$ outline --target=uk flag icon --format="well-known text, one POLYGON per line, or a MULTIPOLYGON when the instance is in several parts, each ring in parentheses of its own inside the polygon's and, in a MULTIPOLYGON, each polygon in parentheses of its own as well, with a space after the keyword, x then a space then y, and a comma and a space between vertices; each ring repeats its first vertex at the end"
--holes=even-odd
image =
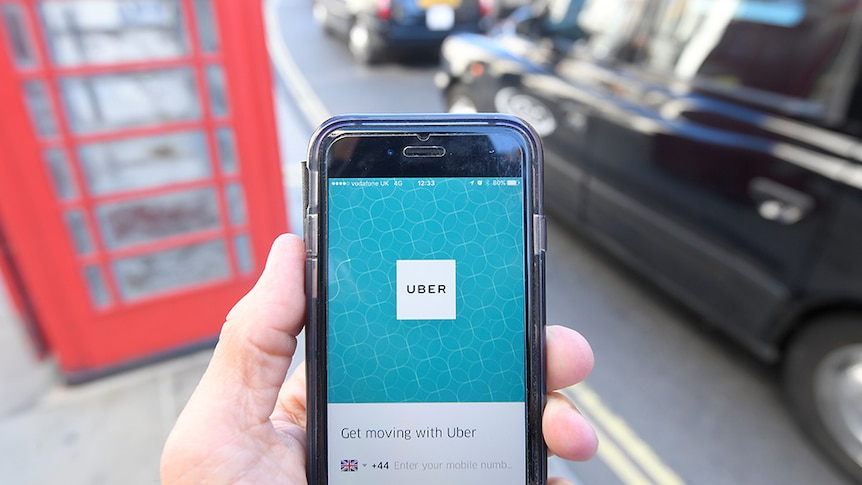
POLYGON ((341 461, 341 472, 354 472, 358 471, 358 461, 354 459, 346 459, 341 461))

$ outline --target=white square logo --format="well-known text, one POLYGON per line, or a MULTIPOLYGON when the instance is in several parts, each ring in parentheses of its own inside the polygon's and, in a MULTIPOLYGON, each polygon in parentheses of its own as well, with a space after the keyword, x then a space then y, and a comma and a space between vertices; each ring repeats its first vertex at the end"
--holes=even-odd
POLYGON ((397 306, 397 320, 452 320, 456 318, 456 260, 398 260, 396 264, 397 306))

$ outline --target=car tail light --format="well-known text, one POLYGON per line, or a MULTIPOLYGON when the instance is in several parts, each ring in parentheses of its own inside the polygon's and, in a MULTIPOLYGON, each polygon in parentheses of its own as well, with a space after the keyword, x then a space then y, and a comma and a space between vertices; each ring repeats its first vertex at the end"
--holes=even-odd
POLYGON ((391 0, 375 0, 376 12, 379 19, 384 20, 389 20, 391 15, 391 0))
POLYGON ((483 64, 478 62, 473 62, 469 68, 469 72, 473 78, 481 78, 484 73, 485 69, 483 64))
POLYGON ((480 12, 483 17, 492 14, 494 9, 494 0, 479 0, 479 6, 480 12))

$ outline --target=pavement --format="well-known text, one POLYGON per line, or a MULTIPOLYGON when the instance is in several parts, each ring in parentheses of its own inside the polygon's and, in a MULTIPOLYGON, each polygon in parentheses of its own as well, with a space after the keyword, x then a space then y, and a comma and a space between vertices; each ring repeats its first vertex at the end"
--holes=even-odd
MULTIPOLYGON (((41 360, 36 357, 20 319, 14 312, 5 287, 0 279, 0 484, 43 485, 159 484, 159 459, 164 442, 177 417, 197 384, 212 354, 211 349, 160 362, 88 383, 71 386, 66 384, 50 357, 41 360)), ((290 227, 296 233, 300 227, 301 181, 298 162, 302 160, 311 130, 289 103, 285 90, 279 82, 273 82, 290 227)), ((296 354, 304 356, 304 347, 300 346, 296 354)))
POLYGON ((66 386, 51 358, 39 360, 32 348, 20 319, 13 310, 5 287, 0 287, 0 484, 158 484, 158 465, 161 446, 181 409, 200 377, 212 352, 205 351, 78 386, 66 386))
MULTIPOLYGON (((211 351, 204 351, 78 386, 66 386, 57 376, 33 402, 0 417, 0 482, 14 484, 159 484, 159 458, 162 446, 175 420, 206 367, 211 351)), ((4 340, 0 346, 7 347, 8 341, 4 340)))

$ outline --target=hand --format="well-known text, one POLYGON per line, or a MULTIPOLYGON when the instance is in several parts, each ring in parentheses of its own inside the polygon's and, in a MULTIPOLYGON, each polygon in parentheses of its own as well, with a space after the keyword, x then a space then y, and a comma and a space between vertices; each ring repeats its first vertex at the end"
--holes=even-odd
MULTIPOLYGON (((209 366, 176 423, 166 443, 161 460, 162 484, 201 484, 236 483, 305 484, 306 398, 305 372, 301 366, 286 382, 284 378, 296 351, 296 338, 303 326, 305 313, 304 276, 304 244, 297 236, 283 235, 275 241, 260 279, 249 293, 229 312, 209 366)), ((567 398, 556 392, 550 394, 543 416, 543 433, 550 452, 567 459, 584 461, 596 452, 597 439, 593 429, 567 398)), ((593 355, 589 344, 576 331, 551 325, 547 330, 547 389, 562 389, 583 380, 592 369, 593 355)))

